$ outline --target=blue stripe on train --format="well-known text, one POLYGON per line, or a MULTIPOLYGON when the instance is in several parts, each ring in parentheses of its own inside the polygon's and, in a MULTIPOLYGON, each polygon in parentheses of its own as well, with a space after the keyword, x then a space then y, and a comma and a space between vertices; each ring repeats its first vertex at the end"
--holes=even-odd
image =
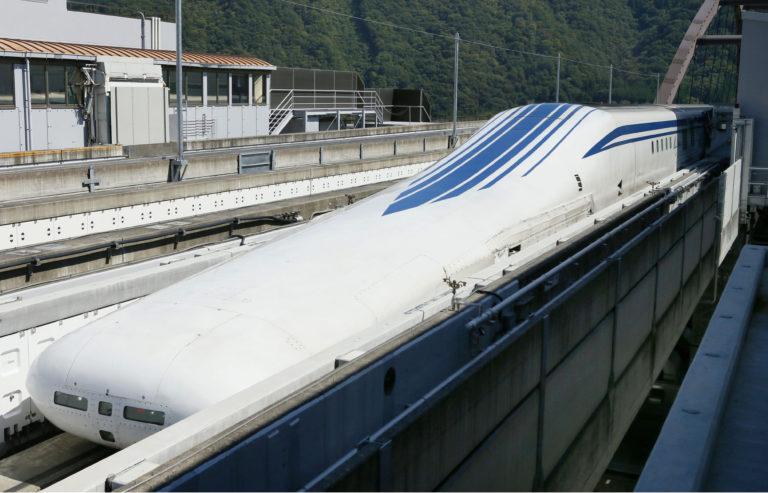
POLYGON ((496 141, 489 144, 479 151, 454 166, 447 172, 442 173, 423 185, 418 191, 406 191, 385 210, 384 215, 412 208, 427 203, 460 185, 481 171, 492 162, 501 156, 508 154, 513 147, 519 152, 534 139, 546 131, 547 125, 542 125, 536 128, 540 123, 554 112, 563 111, 571 105, 564 105, 547 103, 528 107, 501 134, 496 141), (520 141, 526 141, 524 145, 516 146, 520 141))
MULTIPOLYGON (((517 168, 545 143, 565 124, 577 113, 581 110, 582 106, 575 106, 574 110, 572 111, 563 118, 552 128, 547 135, 543 138, 523 156, 519 159, 511 166, 510 165, 488 183, 480 189, 486 189, 491 187, 517 168)), ((559 141, 553 148, 559 146, 559 141)), ((572 131, 575 126, 570 130, 572 131)))
POLYGON ((668 121, 652 122, 648 123, 632 124, 619 127, 610 132, 593 146, 582 158, 586 158, 612 148, 631 143, 654 138, 664 135, 676 134, 676 130, 668 133, 645 136, 623 141, 611 143, 618 138, 629 135, 651 131, 672 128, 677 128, 679 124, 678 120, 670 120, 668 121))
POLYGON ((405 197, 425 188, 462 167, 490 146, 491 146, 496 139, 500 139, 519 123, 521 119, 527 116, 536 107, 532 106, 530 107, 524 107, 496 126, 476 144, 468 149, 459 153, 454 162, 449 165, 442 167, 439 172, 433 174, 427 178, 413 184, 399 195, 396 200, 400 200, 405 197))
POLYGON ((526 171, 521 175, 524 177, 531 173, 535 169, 552 154, 569 135, 591 114, 597 110, 593 108, 581 117, 558 142, 538 161, 533 165, 526 171))
POLYGON ((483 130, 474 136, 474 141, 471 140, 467 142, 466 146, 454 153, 452 153, 434 166, 429 172, 410 183, 409 188, 402 192, 398 197, 399 198, 410 193, 427 181, 431 181, 435 175, 477 149, 487 143, 488 138, 498 135, 497 129, 504 127, 518 114, 525 108, 520 108, 509 110, 504 114, 499 115, 496 121, 489 123, 489 128, 483 130))
MULTIPOLYGON (((558 120, 569 107, 569 105, 563 105, 543 119, 539 127, 517 143, 514 147, 504 152, 497 157, 495 162, 493 162, 456 188, 437 198, 436 200, 443 200, 460 195, 481 182, 500 169, 507 167, 500 176, 505 175, 516 167, 542 145, 551 135, 551 133, 542 138, 522 157, 510 166, 509 162, 503 159, 508 156, 513 157, 520 153, 536 139, 553 126, 558 127, 568 120, 569 115, 562 119, 558 120)), ((494 180, 492 183, 482 188, 487 188, 499 180, 494 180)))

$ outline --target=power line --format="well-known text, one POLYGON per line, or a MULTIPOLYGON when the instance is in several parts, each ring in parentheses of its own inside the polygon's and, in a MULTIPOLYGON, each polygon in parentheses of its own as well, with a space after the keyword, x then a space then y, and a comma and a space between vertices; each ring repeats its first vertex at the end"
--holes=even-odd
MULTIPOLYGON (((410 32, 454 41, 454 34, 435 33, 422 29, 402 25, 391 22, 357 16, 314 5, 288 0, 277 0, 283 3, 332 15, 410 32)), ((486 42, 462 38, 461 43, 528 56, 534 56, 556 61, 558 56, 526 50, 515 49, 496 45, 486 42)), ((68 3, 78 5, 121 11, 129 10, 113 4, 105 3, 96 3, 80 0, 68 0, 68 3)), ((601 64, 562 56, 560 60, 592 67, 609 69, 611 64, 601 64)), ((656 77, 656 73, 643 73, 620 68, 614 66, 613 69, 618 72, 650 78, 656 77)))
MULTIPOLYGON (((298 2, 291 0, 278 0, 280 2, 341 17, 384 26, 396 29, 447 39, 454 40, 454 35, 430 32, 422 29, 418 29, 389 22, 352 15, 322 7, 298 2)), ((529 51, 509 48, 471 39, 461 38, 460 42, 463 43, 530 56, 535 56, 552 60, 557 60, 559 56, 529 51)), ((593 67, 609 69, 611 65, 602 64, 575 59, 562 56, 562 60, 593 67)), ((618 68, 614 66, 613 69, 618 72, 637 75, 645 77, 656 77, 656 73, 642 73, 618 68)))

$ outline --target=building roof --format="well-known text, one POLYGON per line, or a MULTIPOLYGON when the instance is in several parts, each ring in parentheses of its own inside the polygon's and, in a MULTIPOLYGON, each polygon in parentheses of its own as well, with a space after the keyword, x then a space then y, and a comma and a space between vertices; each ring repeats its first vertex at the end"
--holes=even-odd
MULTIPOLYGON (((100 56, 107 56, 137 58, 150 58, 161 64, 175 63, 176 55, 175 51, 167 50, 155 50, 95 45, 0 38, 0 56, 38 56, 46 58, 57 58, 94 59, 100 56)), ((273 65, 261 59, 248 56, 208 54, 185 52, 183 56, 184 65, 216 66, 221 67, 275 69, 273 65)))

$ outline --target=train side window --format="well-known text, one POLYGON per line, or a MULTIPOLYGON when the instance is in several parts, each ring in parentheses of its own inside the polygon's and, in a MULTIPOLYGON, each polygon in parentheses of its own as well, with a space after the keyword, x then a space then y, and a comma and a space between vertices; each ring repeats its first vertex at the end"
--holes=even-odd
POLYGON ((109 416, 113 415, 112 414, 112 405, 110 402, 100 401, 98 407, 98 411, 100 415, 109 416))
POLYGON ((129 406, 125 406, 123 416, 125 419, 135 421, 163 426, 166 417, 164 412, 129 406))
POLYGON ((54 393, 54 403, 58 405, 75 409, 82 411, 87 411, 88 404, 88 400, 86 398, 62 392, 56 391, 54 393))

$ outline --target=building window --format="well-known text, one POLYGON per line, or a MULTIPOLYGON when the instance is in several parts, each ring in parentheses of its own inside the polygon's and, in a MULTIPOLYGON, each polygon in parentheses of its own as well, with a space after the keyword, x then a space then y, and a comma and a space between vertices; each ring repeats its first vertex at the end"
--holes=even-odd
POLYGON ((163 78, 165 83, 169 90, 169 105, 175 106, 176 102, 176 76, 175 69, 171 68, 163 68, 163 78))
POLYGON ((229 105, 229 73, 218 73, 218 97, 217 104, 222 105, 229 105))
POLYGON ((262 105, 266 104, 266 77, 263 75, 259 75, 253 74, 253 105, 262 105))
POLYGON ((46 98, 46 86, 45 65, 31 64, 30 69, 31 102, 34 105, 45 105, 47 101, 46 98))
POLYGON ((69 64, 53 63, 36 63, 32 62, 30 68, 31 101, 33 105, 42 106, 75 106, 79 104, 79 86, 81 82, 81 74, 78 66, 69 64))
POLYGON ((11 107, 15 106, 14 89, 14 71, 12 63, 2 62, 0 65, 0 107, 11 107))
MULTIPOLYGON (((182 69, 184 104, 190 106, 202 106, 203 102, 202 93, 203 89, 202 84, 202 71, 191 69, 188 70, 182 69)), ((163 68, 163 75, 164 81, 169 90, 169 106, 175 106, 177 101, 176 74, 175 68, 163 68)))
POLYGON ((197 70, 185 71, 186 90, 187 104, 190 106, 202 106, 203 102, 203 98, 202 93, 203 89, 202 82, 202 72, 197 70))
POLYGON ((49 105, 66 105, 66 74, 64 66, 57 65, 47 66, 48 94, 48 101, 49 105))
POLYGON ((247 105, 249 96, 248 92, 248 76, 244 74, 232 74, 232 104, 247 105))
POLYGON ((220 72, 209 71, 207 74, 207 86, 208 104, 209 106, 220 105, 227 105, 229 100, 229 74, 220 72))

